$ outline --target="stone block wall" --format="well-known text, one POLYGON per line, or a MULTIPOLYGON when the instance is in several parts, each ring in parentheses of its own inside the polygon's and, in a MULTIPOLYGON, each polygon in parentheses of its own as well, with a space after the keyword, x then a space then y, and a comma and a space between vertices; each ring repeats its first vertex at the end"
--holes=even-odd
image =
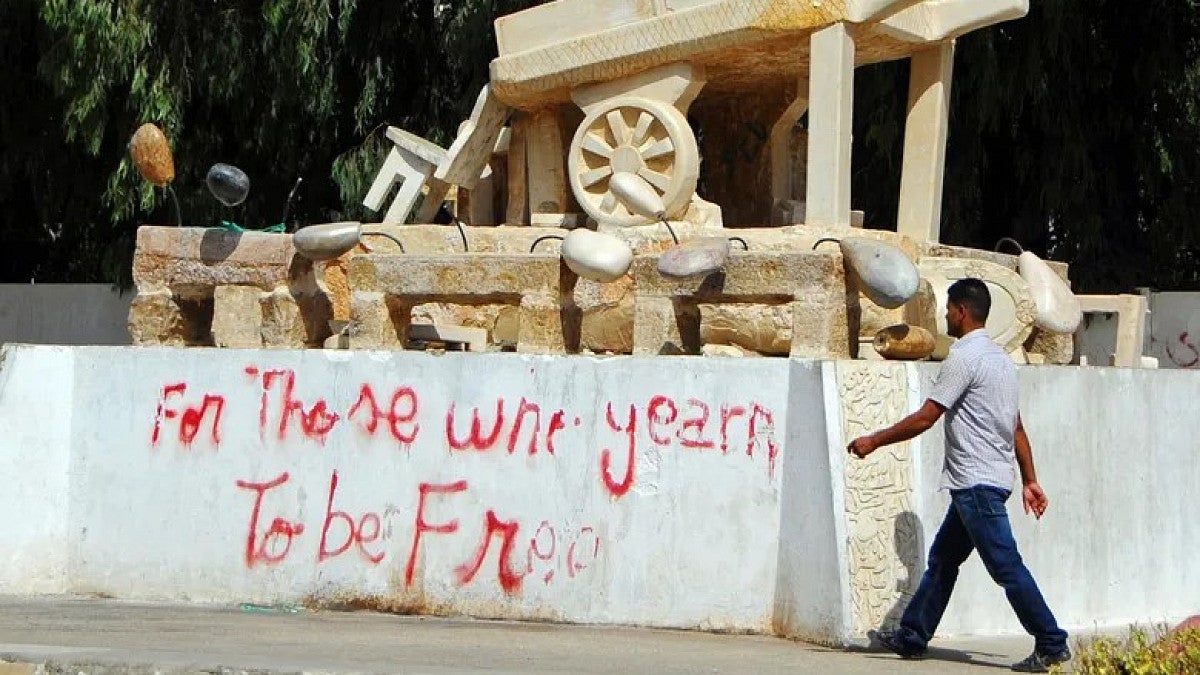
MULTIPOLYGON (((388 239, 368 236, 362 245, 336 261, 313 263, 295 254, 289 235, 228 232, 214 229, 141 227, 133 273, 138 292, 130 312, 130 334, 136 345, 311 348, 325 346, 335 332, 344 330, 350 348, 399 349, 405 345, 405 326, 414 322, 486 329, 492 348, 551 353, 700 353, 703 345, 731 345, 751 354, 854 358, 879 329, 897 323, 929 324, 936 312, 927 291, 904 308, 889 311, 846 289, 845 272, 835 245, 816 246, 821 238, 855 236, 873 238, 896 246, 913 258, 970 258, 1015 269, 1015 256, 936 245, 921 245, 891 231, 801 226, 715 230, 680 223, 678 236, 738 236, 749 250, 736 246, 726 270, 700 283, 671 285, 655 273, 655 256, 671 246, 670 235, 662 225, 629 228, 619 232, 640 257, 629 274, 607 285, 577 277, 557 261, 557 242, 543 237, 563 235, 561 228, 491 227, 414 226, 372 225, 365 229, 386 232, 402 241, 404 254, 388 239), (744 284, 736 293, 708 289, 717 280, 744 284), (382 263, 386 280, 374 273, 382 263)), ((1073 338, 1033 333, 1024 347, 1051 363, 1069 363, 1073 338)))

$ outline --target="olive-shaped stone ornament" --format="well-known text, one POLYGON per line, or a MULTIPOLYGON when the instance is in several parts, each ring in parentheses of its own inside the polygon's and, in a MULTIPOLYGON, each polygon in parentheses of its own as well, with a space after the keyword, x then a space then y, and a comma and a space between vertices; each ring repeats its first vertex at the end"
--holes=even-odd
POLYGON ((129 150, 137 170, 144 179, 153 184, 160 187, 172 182, 175 176, 175 169, 169 144, 166 137, 160 128, 151 123, 145 123, 136 130, 129 143, 129 150))
POLYGON ((250 187, 250 181, 247 175, 240 169, 229 164, 217 163, 210 168, 206 177, 206 184, 210 192, 225 205, 230 207, 239 205, 247 198, 250 187))

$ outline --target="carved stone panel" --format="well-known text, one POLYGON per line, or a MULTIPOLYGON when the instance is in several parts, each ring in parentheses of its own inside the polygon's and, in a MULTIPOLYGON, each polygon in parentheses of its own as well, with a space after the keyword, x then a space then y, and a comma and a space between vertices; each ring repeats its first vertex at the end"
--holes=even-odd
MULTIPOLYGON (((921 527, 912 507, 913 465, 907 442, 879 449, 863 461, 847 455, 844 472, 848 559, 853 630, 858 635, 895 623, 919 581, 922 563, 921 527)), ((906 371, 904 365, 873 362, 838 361, 837 366, 844 444, 897 422, 907 414, 906 371)))
MULTIPOLYGON (((947 289, 955 281, 966 278, 976 278, 987 284, 992 300, 991 312, 986 324, 986 329, 992 340, 1009 352, 1015 351, 1022 346, 1032 333, 1036 307, 1028 283, 1015 272, 1000 265, 982 260, 939 258, 922 258, 918 266, 922 276, 931 283, 936 299, 934 308, 939 311, 945 307, 947 289)), ((944 315, 935 314, 938 335, 946 335, 946 329, 944 315)))

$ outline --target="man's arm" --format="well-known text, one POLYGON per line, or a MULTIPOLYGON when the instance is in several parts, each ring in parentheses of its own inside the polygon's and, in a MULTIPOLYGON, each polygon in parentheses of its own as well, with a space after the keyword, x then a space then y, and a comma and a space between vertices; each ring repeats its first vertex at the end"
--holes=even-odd
POLYGON ((926 400, 920 409, 894 425, 870 435, 858 438, 851 442, 847 448, 848 452, 860 458, 864 458, 879 448, 908 440, 917 436, 931 428, 942 416, 944 409, 941 405, 931 400, 926 400))
POLYGON ((1019 412, 1015 432, 1015 453, 1023 485, 1023 501, 1026 514, 1033 513, 1039 520, 1048 506, 1048 499, 1038 483, 1032 455, 1032 449, 1019 412))

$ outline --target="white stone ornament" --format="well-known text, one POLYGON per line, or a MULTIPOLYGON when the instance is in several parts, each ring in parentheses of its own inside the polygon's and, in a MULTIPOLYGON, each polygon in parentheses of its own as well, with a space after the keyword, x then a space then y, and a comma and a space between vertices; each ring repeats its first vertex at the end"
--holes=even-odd
POLYGON ((1033 322, 1038 328, 1052 333, 1071 334, 1075 332, 1083 318, 1082 308, 1079 301, 1067 285, 1046 263, 1033 253, 1026 251, 1018 256, 1018 267, 1020 275, 1028 284, 1036 306, 1036 314, 1033 322))
POLYGON ((664 252, 658 259, 658 271, 664 277, 681 280, 703 278, 721 269, 731 253, 731 245, 729 239, 718 237, 702 237, 685 241, 664 252))
POLYGON ((662 199, 652 186, 644 179, 636 174, 628 172, 618 172, 611 177, 609 189, 616 198, 629 212, 655 220, 660 220, 665 217, 666 208, 662 199))
POLYGON ((859 280, 864 294, 874 303, 884 308, 893 309, 904 305, 918 292, 920 281, 920 275, 916 267, 904 252, 889 244, 861 237, 849 237, 839 242, 846 263, 859 280))
POLYGON ((590 218, 605 227, 644 225, 662 218, 677 219, 685 215, 694 196, 699 176, 700 158, 698 145, 686 117, 688 108, 704 84, 703 67, 689 62, 677 62, 650 69, 635 75, 575 89, 570 96, 586 114, 567 152, 568 178, 577 202, 590 218), (614 189, 613 178, 622 173, 635 175, 648 185, 663 206, 650 215, 631 209, 627 201, 618 198, 619 186, 614 189))
POLYGON ((302 228, 292 235, 293 245, 299 254, 311 260, 321 261, 334 259, 353 249, 360 242, 362 235, 361 222, 339 222, 325 224, 313 225, 302 228))
MULTIPOLYGON (((959 279, 972 278, 981 280, 987 285, 991 298, 991 310, 985 327, 989 336, 1008 353, 1021 347, 1032 332, 1036 307, 1027 282, 1016 272, 1006 267, 983 260, 926 257, 921 260, 919 269, 923 277, 928 280, 934 293, 935 301, 932 310, 938 337, 947 335, 945 312, 949 286, 959 279)), ((935 348, 934 358, 941 356, 945 345, 941 339, 935 348)))
POLYGON ((569 269, 581 277, 603 283, 614 281, 625 275, 632 264, 634 256, 632 248, 622 240, 614 236, 581 228, 570 231, 564 238, 561 248, 561 255, 569 269))

